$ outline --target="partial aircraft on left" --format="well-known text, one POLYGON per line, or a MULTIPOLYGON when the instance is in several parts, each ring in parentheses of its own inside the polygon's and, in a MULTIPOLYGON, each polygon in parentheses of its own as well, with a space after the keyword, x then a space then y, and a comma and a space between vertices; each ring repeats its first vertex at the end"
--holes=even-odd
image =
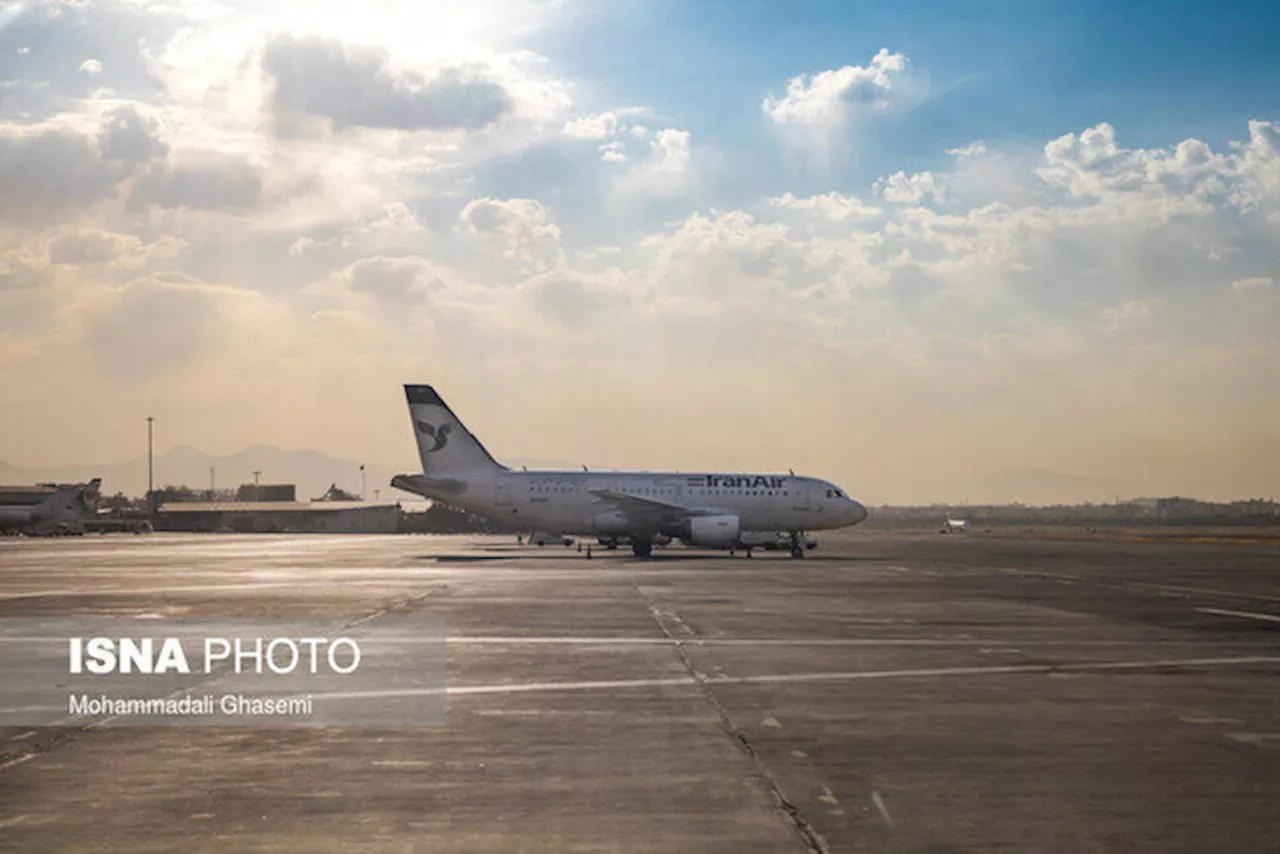
POLYGON ((0 504, 0 532, 39 534, 70 533, 75 534, 84 532, 86 518, 91 518, 96 514, 101 478, 96 478, 88 483, 57 485, 33 503, 16 503, 0 504))

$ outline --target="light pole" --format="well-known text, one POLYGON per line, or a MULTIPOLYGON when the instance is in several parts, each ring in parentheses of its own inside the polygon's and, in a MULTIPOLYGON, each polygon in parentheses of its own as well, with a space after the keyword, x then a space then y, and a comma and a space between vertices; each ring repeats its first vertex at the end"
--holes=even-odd
POLYGON ((154 471, 153 458, 154 440, 153 417, 149 416, 146 418, 148 427, 148 480, 147 493, 148 521, 154 524, 155 503, 154 498, 154 486, 153 481, 154 471))
POLYGON ((255 488, 254 493, 254 501, 261 501, 261 495, 259 483, 259 479, 261 472, 259 469, 252 472, 254 479, 255 488))
POLYGON ((361 489, 360 495, 361 501, 364 501, 366 497, 365 466, 361 465, 360 467, 361 489))

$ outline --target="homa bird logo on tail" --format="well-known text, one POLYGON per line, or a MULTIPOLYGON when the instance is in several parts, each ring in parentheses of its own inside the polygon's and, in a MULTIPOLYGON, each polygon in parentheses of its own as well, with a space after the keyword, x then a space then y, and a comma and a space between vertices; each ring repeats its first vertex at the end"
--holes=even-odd
POLYGON ((449 424, 442 425, 438 428, 422 420, 417 420, 416 425, 420 431, 432 437, 435 443, 433 447, 425 449, 424 453, 432 453, 441 450, 447 444, 448 438, 451 428, 449 424))

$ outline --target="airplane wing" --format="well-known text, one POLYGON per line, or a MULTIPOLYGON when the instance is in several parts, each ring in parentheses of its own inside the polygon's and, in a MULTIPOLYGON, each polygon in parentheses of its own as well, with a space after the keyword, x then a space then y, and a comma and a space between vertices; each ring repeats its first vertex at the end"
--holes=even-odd
POLYGON ((591 489, 591 494, 612 505, 636 523, 648 525, 661 526, 671 525, 691 516, 705 515, 704 511, 688 508, 680 505, 645 497, 638 496, 607 489, 591 489))

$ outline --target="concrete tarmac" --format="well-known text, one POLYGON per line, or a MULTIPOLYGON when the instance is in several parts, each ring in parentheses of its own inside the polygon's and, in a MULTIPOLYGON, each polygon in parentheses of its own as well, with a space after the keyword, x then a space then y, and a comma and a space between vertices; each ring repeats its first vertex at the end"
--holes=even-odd
POLYGON ((648 561, 598 549, 590 561, 564 547, 518 547, 506 537, 167 535, 0 542, 0 618, 81 615, 237 619, 435 614, 448 624, 448 710, 445 724, 396 729, 193 727, 0 729, 0 851, 682 852, 1280 851, 1280 551, 1275 548, 1039 541, 857 531, 827 538, 805 561, 759 551, 753 559, 669 547, 648 561))

